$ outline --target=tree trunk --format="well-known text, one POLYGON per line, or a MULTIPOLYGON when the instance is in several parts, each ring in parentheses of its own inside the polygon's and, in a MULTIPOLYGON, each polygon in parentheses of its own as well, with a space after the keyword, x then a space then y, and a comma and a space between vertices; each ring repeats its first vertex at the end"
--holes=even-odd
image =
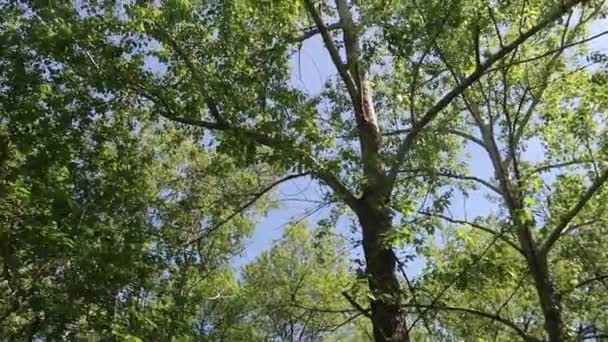
POLYGON ((380 209, 377 205, 365 203, 356 211, 363 231, 363 245, 366 261, 369 287, 373 297, 371 301, 371 317, 375 342, 389 341, 394 342, 409 341, 409 337, 405 317, 401 309, 401 290, 395 273, 396 267, 396 260, 392 247, 383 242, 382 236, 391 229, 391 214, 386 210, 380 209))
POLYGON ((519 230, 518 238, 526 257, 527 264, 533 278, 534 284, 540 303, 544 318, 544 328, 549 338, 549 342, 558 342, 565 341, 566 337, 563 325, 561 309, 561 302, 559 295, 551 278, 546 255, 539 253, 538 249, 533 239, 529 229, 526 227, 519 230))

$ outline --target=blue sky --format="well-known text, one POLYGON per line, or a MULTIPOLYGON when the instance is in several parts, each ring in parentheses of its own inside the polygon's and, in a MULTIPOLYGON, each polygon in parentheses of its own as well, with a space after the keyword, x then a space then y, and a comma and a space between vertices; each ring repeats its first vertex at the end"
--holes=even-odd
MULTIPOLYGON (((246 248, 242 256, 236 259, 234 263, 237 267, 252 261, 262 251, 271 247, 273 241, 280 238, 284 228, 291 222, 300 218, 316 207, 315 203, 305 202, 309 200, 314 201, 321 198, 319 183, 307 177, 293 180, 282 184, 276 192, 279 198, 286 199, 279 208, 271 210, 268 214, 258 225, 254 236, 246 242, 246 248)), ((308 40, 303 44, 300 54, 295 54, 291 60, 293 66, 292 71, 293 85, 309 93, 318 93, 324 83, 335 71, 319 37, 315 37, 308 40)), ((327 215, 328 211, 324 209, 308 217, 307 222, 312 223, 327 215)))

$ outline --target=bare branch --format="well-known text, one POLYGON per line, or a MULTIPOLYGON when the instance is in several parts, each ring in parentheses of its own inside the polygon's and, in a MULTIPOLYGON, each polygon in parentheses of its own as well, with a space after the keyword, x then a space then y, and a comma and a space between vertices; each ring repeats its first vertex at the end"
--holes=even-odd
POLYGON ((592 220, 586 221, 579 224, 570 225, 565 229, 564 230, 561 235, 564 236, 578 229, 595 224, 601 222, 601 220, 599 219, 594 219, 592 220))
MULTIPOLYGON (((562 54, 567 48, 574 45, 566 44, 566 39, 568 28, 573 12, 571 11, 568 16, 561 38, 560 48, 555 51, 553 56, 545 67, 544 73, 541 79, 544 85, 539 88, 534 89, 528 88, 526 89, 531 92, 532 102, 529 106, 522 120, 516 129, 515 133, 512 137, 512 142, 514 146, 518 145, 524 133, 524 131, 530 120, 536 108, 540 103, 545 91, 550 83, 548 81, 552 74, 551 72, 562 54), (535 95, 534 90, 538 89, 535 95)), ((525 98, 525 92, 520 103, 520 108, 523 103, 525 98)), ((512 62, 506 67, 510 67, 517 64, 512 62)), ((551 55, 552 54, 543 54, 543 57, 551 55)), ((516 121, 518 121, 518 117, 517 115, 516 121)), ((519 115, 519 108, 517 114, 519 115)))
POLYGON ((435 295, 429 306, 415 319, 408 330, 412 329, 420 319, 422 319, 427 312, 432 309, 454 284, 461 279, 466 275, 470 268, 476 266, 487 252, 495 245, 508 230, 505 226, 497 235, 495 235, 492 239, 485 247, 483 250, 472 258, 472 262, 464 267, 449 283, 445 285, 437 295, 435 295))
MULTIPOLYGON (((158 92, 153 93, 148 89, 141 85, 133 83, 130 87, 141 96, 155 104, 159 105, 165 110, 158 113, 169 120, 188 125, 195 126, 211 130, 228 132, 236 136, 244 136, 260 144, 273 148, 286 150, 291 148, 292 144, 286 138, 268 136, 247 128, 229 124, 225 121, 219 122, 213 122, 177 116, 173 109, 178 107, 173 105, 158 92)), ((344 200, 351 208, 356 205, 357 199, 347 187, 342 183, 338 177, 328 170, 317 160, 313 157, 305 154, 302 158, 302 162, 308 165, 313 172, 312 173, 324 182, 344 200)))
POLYGON ((571 166, 575 166, 585 164, 590 164, 595 162, 594 160, 588 159, 576 159, 574 160, 566 161, 553 164, 547 164, 541 165, 529 171, 529 174, 540 173, 550 171, 554 169, 566 167, 571 166))
POLYGON ((362 315, 362 313, 358 313, 348 318, 343 322, 334 326, 334 327, 329 331, 334 332, 341 328, 347 324, 358 318, 358 317, 362 315))
MULTIPOLYGON (((417 297, 416 290, 415 288, 409 279, 404 269, 404 266, 402 262, 395 255, 394 258, 402 275, 406 282, 409 291, 412 297, 413 303, 417 305, 416 310, 417 308, 419 315, 423 314, 421 309, 418 305, 419 303, 417 297)), ((432 332, 429 324, 427 321, 426 317, 423 316, 423 322, 426 329, 429 334, 432 332)))
POLYGON ((183 61, 200 88, 201 96, 203 96, 210 113, 217 122, 224 122, 225 120, 220 114, 217 104, 209 95, 209 90, 204 83, 204 78, 198 73, 200 72, 195 66, 193 61, 189 55, 180 45, 171 34, 160 28, 154 30, 167 39, 169 44, 183 61))
POLYGON ((420 69, 426 58, 430 54, 432 46, 435 42, 441 31, 442 30, 438 30, 434 35, 431 40, 432 44, 428 44, 425 50, 413 67, 413 73, 412 80, 410 84, 410 90, 409 88, 410 96, 410 114, 413 126, 416 122, 415 105, 415 96, 418 79, 420 73, 420 69))
POLYGON ((501 312, 509 303, 515 296, 517 293, 522 287, 529 273, 527 271, 523 274, 522 274, 516 286, 507 299, 504 301, 496 312, 496 315, 499 315, 501 312))
POLYGON ((474 24, 473 33, 472 31, 474 47, 475 58, 476 68, 479 68, 481 64, 481 60, 480 41, 480 29, 478 25, 479 24, 474 24))
POLYGON ((165 111, 159 111, 160 115, 169 120, 183 124, 207 129, 211 130, 232 132, 236 135, 245 136, 261 144, 272 147, 285 146, 287 142, 282 139, 264 135, 246 128, 230 125, 226 121, 219 122, 215 122, 178 116, 173 109, 178 107, 173 105, 158 92, 153 93, 149 90, 140 85, 132 84, 133 88, 139 95, 155 104, 160 104, 165 111))
POLYGON ((500 47, 503 48, 504 46, 502 35, 500 32, 500 29, 493 10, 491 5, 488 0, 487 6, 489 15, 493 23, 498 39, 500 47))
POLYGON ((541 247, 540 252, 546 255, 552 247, 562 235, 563 231, 565 231, 574 219, 590 200, 603 186, 608 180, 608 170, 605 170, 591 185, 579 200, 560 220, 556 227, 554 228, 541 247))
POLYGON ((594 282, 603 281, 604 279, 608 279, 608 274, 603 274, 587 279, 586 279, 580 282, 567 291, 563 293, 568 293, 573 291, 577 289, 588 285, 594 282))
POLYGON ((608 284, 601 276, 602 272, 596 263, 595 258, 591 256, 588 252, 578 241, 576 235, 572 240, 575 247, 579 250, 581 258, 584 262, 591 270, 590 270, 598 279, 602 284, 607 291, 608 289, 608 284))

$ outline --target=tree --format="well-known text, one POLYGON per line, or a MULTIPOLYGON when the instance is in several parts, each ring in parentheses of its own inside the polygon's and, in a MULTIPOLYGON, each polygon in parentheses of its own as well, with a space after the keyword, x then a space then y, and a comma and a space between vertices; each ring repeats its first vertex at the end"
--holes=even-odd
MULTIPOLYGON (((516 227, 516 240, 524 255, 544 317, 546 333, 553 342, 566 338, 559 300, 548 267, 547 255, 560 235, 603 184, 605 176, 601 175, 569 210, 555 212, 542 246, 532 236, 539 229, 529 211, 516 147, 538 132, 527 130, 527 115, 514 116, 517 109, 534 113, 542 108, 543 77, 573 66, 577 59, 561 52, 592 39, 583 29, 606 11, 602 1, 513 1, 500 4, 482 1, 451 1, 401 2, 369 1, 353 4, 340 0, 332 4, 307 0, 300 2, 262 2, 221 4, 180 0, 159 6, 85 7, 31 5, 35 15, 23 16, 27 30, 15 34, 36 37, 27 47, 71 68, 79 78, 79 87, 120 99, 136 100, 146 114, 213 132, 213 148, 229 154, 244 166, 267 162, 291 179, 304 170, 331 190, 330 199, 348 206, 359 222, 370 294, 371 319, 376 341, 409 341, 409 331, 423 313, 405 310, 394 246, 401 241, 420 245, 430 225, 419 220, 419 207, 436 215, 449 203, 448 179, 478 181, 500 195, 511 227, 516 227), (321 94, 306 94, 290 85, 288 55, 312 36, 320 36, 338 75, 321 94), (464 141, 482 145, 491 155, 498 185, 459 172, 464 166, 458 157, 464 141), (533 88, 514 95, 510 93, 514 82, 522 89, 533 88), (480 129, 481 139, 470 133, 472 124, 480 129), (493 135, 502 126, 503 141, 497 141, 493 135), (535 67, 527 78, 517 73, 535 67), (501 109, 500 118, 489 115, 501 109)), ((558 100, 562 89, 555 88, 554 98, 558 100)), ((577 99, 565 105, 577 108, 577 99)))
MULTIPOLYGON (((444 228, 444 237, 446 244, 429 258, 428 269, 414 285, 419 293, 418 302, 409 304, 426 310, 419 333, 436 338, 461 340, 474 336, 483 340, 514 340, 543 341, 545 332, 542 308, 537 301, 537 291, 523 255, 511 239, 497 242, 492 234, 457 223, 444 228), (437 293, 443 293, 438 299, 437 293)), ((598 245, 603 243, 604 237, 594 236, 571 236, 565 238, 556 248, 551 259, 551 278, 560 294, 560 313, 563 317, 565 334, 569 339, 592 340, 605 334, 605 315, 601 314, 605 307, 605 276, 602 272, 605 268, 605 251, 598 245)), ((503 223, 494 219, 469 223, 476 226, 500 227, 503 223)), ((603 228, 597 227, 583 234, 602 234, 603 228)))
POLYGON ((244 267, 243 274, 241 298, 253 324, 266 334, 262 340, 296 341, 325 341, 354 339, 357 326, 364 327, 361 317, 364 313, 349 308, 349 303, 342 293, 350 289, 356 281, 348 271, 346 256, 349 249, 339 242, 338 237, 323 230, 309 231, 306 224, 300 223, 286 228, 283 238, 275 243, 269 251, 263 253, 252 263, 244 267))
MULTIPOLYGON (((579 11, 570 14, 542 38, 530 38, 531 46, 522 46, 512 58, 498 63, 489 76, 464 92, 459 99, 466 112, 465 119, 478 129, 479 134, 476 138, 494 169, 494 180, 480 181, 490 187, 501 203, 500 225, 492 224, 485 231, 495 235, 495 239, 505 238, 520 255, 531 278, 544 318, 544 328, 550 341, 561 341, 569 338, 573 332, 564 321, 567 311, 563 307, 562 292, 567 289, 553 273, 558 271, 568 259, 551 254, 557 242, 569 235, 576 236, 602 218, 605 190, 603 186, 608 179, 608 173, 603 166, 605 128, 601 123, 605 121, 606 98, 596 91, 604 86, 605 71, 589 71, 584 63, 586 51, 566 50, 607 33, 601 32, 588 38, 588 23, 592 22, 602 8, 585 7, 579 11), (533 148, 540 150, 535 156, 526 155, 526 149, 533 148)), ((447 45, 441 53, 441 59, 455 79, 461 79, 466 67, 452 57, 447 45)))
POLYGON ((191 337, 201 318, 212 314, 203 310, 206 299, 229 285, 239 286, 228 261, 242 249, 242 239, 252 233, 257 213, 262 214, 269 204, 264 189, 275 180, 269 167, 243 168, 226 155, 201 150, 198 146, 199 135, 176 129, 166 122, 151 121, 134 103, 83 87, 79 77, 69 65, 63 65, 35 50, 36 44, 57 47, 27 29, 45 29, 25 25, 8 4, 3 4, 0 37, 0 165, 0 336, 13 340, 70 340, 89 337, 116 340, 132 337, 167 340, 180 336, 191 337), (247 205, 255 198, 256 206, 247 205))

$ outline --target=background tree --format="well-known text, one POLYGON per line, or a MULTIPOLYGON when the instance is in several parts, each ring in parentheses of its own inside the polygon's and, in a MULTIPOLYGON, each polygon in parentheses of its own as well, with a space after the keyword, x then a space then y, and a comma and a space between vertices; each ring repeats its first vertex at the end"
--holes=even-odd
MULTIPOLYGON (((244 268, 241 298, 245 303, 253 324, 266 334, 263 340, 298 341, 332 341, 357 340, 356 330, 366 329, 364 313, 352 308, 342 292, 350 289, 355 281, 348 269, 345 257, 349 251, 336 235, 328 234, 323 230, 309 231, 306 224, 300 223, 287 228, 282 239, 276 242, 270 250, 261 254, 255 261, 244 268), (321 304, 323 309, 317 309, 321 304)), ((367 338, 364 334, 358 338, 367 338)))
POLYGON ((70 66, 37 52, 36 46, 62 48, 46 40, 43 27, 30 27, 7 4, 3 4, 0 62, 0 200, 0 336, 13 340, 70 340, 87 336, 120 339, 133 335, 141 338, 169 340, 174 337, 192 337, 201 319, 207 315, 206 298, 229 286, 239 286, 228 261, 243 248, 243 238, 252 234, 256 215, 262 214, 269 204, 263 191, 274 180, 268 167, 240 168, 229 156, 201 150, 190 132, 150 119, 133 101, 115 98, 86 86, 70 66), (253 208, 246 204, 261 198, 253 208))
MULTIPOLYGON (((571 259, 551 253, 557 242, 563 238, 576 236, 602 219, 605 191, 603 186, 608 179, 608 175, 603 166, 606 100, 604 95, 597 96, 599 88, 604 88, 605 70, 589 69, 590 63, 585 57, 588 52, 577 47, 586 42, 602 36, 608 32, 589 33, 589 25, 603 9, 599 7, 584 7, 579 11, 573 12, 541 38, 530 38, 531 46, 524 45, 495 67, 488 76, 463 93, 459 99, 466 113, 465 119, 479 131, 474 136, 493 167, 494 179, 478 180, 497 194, 499 225, 492 224, 484 231, 495 236, 492 241, 503 239, 520 254, 526 275, 517 274, 516 278, 530 276, 542 311, 545 330, 551 341, 560 341, 570 338, 580 320, 570 317, 562 302, 571 294, 565 292, 571 286, 560 282, 573 280, 581 276, 586 279, 594 276, 571 275, 565 278, 552 274, 563 269, 579 270, 586 264, 595 264, 594 258, 577 265, 571 259)), ((462 78, 467 66, 450 57, 450 44, 444 44, 440 57, 456 80, 462 78)), ((508 36, 508 32, 498 32, 502 36, 508 36)))

